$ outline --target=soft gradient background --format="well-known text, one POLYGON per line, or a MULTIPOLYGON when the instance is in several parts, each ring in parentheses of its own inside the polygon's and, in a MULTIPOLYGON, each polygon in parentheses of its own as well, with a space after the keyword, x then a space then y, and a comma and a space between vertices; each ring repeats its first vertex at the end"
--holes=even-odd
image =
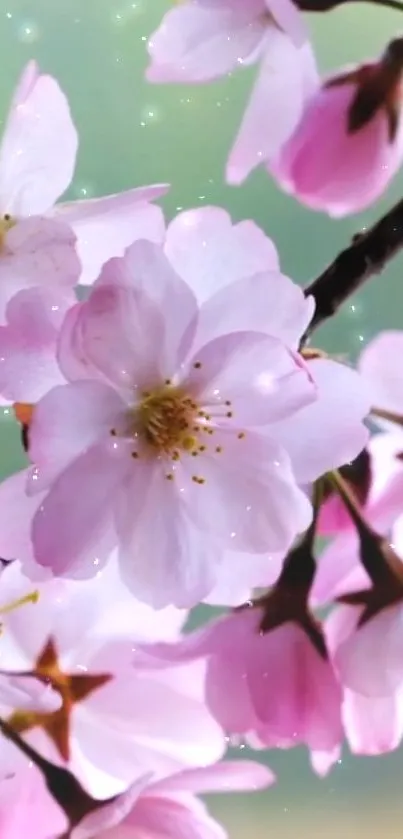
MULTIPOLYGON (((302 284, 317 275, 354 233, 369 224, 401 195, 402 174, 382 202, 369 212, 337 223, 307 211, 279 192, 263 171, 254 175, 240 190, 223 185, 224 161, 248 93, 253 73, 245 70, 225 81, 199 88, 153 87, 142 81, 146 60, 146 41, 171 3, 161 0, 0 0, 0 121, 4 116, 13 87, 26 60, 35 57, 44 70, 56 75, 68 95, 81 140, 76 177, 69 197, 87 197, 154 182, 172 182, 172 190, 163 204, 169 217, 182 208, 218 203, 230 210, 235 220, 251 216, 274 238, 280 251, 284 270, 302 284)), ((345 754, 328 779, 321 781, 312 775, 305 752, 295 751, 266 757, 279 776, 278 785, 262 795, 216 799, 212 805, 228 827, 233 839, 262 839, 270 833, 278 839, 300 836, 315 839, 325 832, 328 839, 388 836, 401 838, 403 757, 399 754, 377 759, 358 759, 345 754)), ((326 72, 339 65, 377 54, 403 27, 403 14, 352 3, 350 7, 312 19, 312 34, 321 68, 326 72)), ((403 327, 402 261, 397 260, 382 277, 368 286, 319 337, 322 345, 330 350, 355 355, 373 333, 383 327, 403 327)), ((16 468, 22 459, 18 431, 6 412, 0 426, 1 470, 4 475, 16 468)))

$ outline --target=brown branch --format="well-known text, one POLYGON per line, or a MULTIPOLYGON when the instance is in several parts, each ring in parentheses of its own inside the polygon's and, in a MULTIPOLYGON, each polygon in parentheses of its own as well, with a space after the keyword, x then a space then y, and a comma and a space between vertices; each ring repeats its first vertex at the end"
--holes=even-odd
MULTIPOLYGON (((296 4, 302 11, 311 12, 323 12, 330 11, 340 5, 344 5, 352 0, 296 0, 296 4)), ((372 4, 387 7, 399 11, 403 11, 403 4, 398 0, 356 0, 356 2, 368 2, 372 4)))
POLYGON ((320 276, 304 289, 305 296, 312 295, 316 303, 315 313, 306 333, 302 340, 302 346, 313 332, 327 320, 334 315, 349 297, 361 288, 367 280, 383 271, 387 264, 403 247, 403 200, 401 200, 379 221, 364 233, 357 234, 353 239, 351 245, 339 254, 320 276))

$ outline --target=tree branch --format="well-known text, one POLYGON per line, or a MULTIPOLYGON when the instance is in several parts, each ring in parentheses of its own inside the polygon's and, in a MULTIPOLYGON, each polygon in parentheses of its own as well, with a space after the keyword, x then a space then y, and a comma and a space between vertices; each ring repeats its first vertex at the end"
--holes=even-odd
POLYGON ((403 200, 400 200, 385 216, 366 232, 357 234, 353 239, 351 245, 339 254, 320 276, 304 289, 305 296, 312 295, 316 303, 316 309, 312 320, 302 341, 302 346, 314 331, 337 312, 346 300, 363 286, 365 282, 374 275, 382 272, 388 263, 403 247, 403 200))

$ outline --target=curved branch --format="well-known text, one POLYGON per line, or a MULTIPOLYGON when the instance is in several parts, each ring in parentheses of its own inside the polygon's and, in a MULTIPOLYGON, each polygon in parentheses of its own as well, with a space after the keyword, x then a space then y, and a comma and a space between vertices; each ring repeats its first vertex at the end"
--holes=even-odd
POLYGON ((306 333, 302 340, 302 346, 314 330, 335 314, 348 298, 362 287, 368 279, 384 270, 387 264, 403 247, 403 200, 401 200, 381 219, 364 233, 357 234, 353 239, 351 245, 341 252, 319 277, 304 289, 305 296, 313 295, 316 303, 315 313, 306 333))

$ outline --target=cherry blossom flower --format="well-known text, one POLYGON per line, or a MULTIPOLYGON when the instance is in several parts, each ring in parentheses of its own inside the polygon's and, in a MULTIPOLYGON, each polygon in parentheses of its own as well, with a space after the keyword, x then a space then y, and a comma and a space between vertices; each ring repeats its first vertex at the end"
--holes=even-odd
MULTIPOLYGON (((274 777, 268 768, 254 762, 245 760, 221 762, 210 767, 180 771, 162 781, 153 782, 149 776, 144 776, 125 793, 110 803, 99 802, 100 806, 82 820, 71 832, 71 839, 114 839, 121 834, 130 839, 140 836, 144 839, 154 839, 156 834, 163 839, 175 839, 179 836, 197 837, 201 839, 224 839, 226 833, 209 814, 207 808, 196 796, 202 793, 252 791, 264 788, 273 783, 274 777)), ((3 839, 20 839, 30 825, 34 825, 34 833, 30 832, 31 839, 52 839, 65 833, 68 826, 65 815, 48 794, 41 775, 35 767, 25 769, 14 777, 0 782, 0 823, 3 839)))
POLYGON ((176 276, 160 250, 149 243, 135 243, 123 259, 109 262, 87 302, 76 306, 67 319, 67 339, 61 342, 60 364, 70 384, 51 390, 36 407, 30 431, 30 457, 35 465, 27 493, 40 493, 32 531, 36 561, 62 575, 85 565, 93 573, 92 557, 113 527, 119 548, 121 571, 136 596, 159 607, 171 603, 181 607, 199 602, 215 585, 215 569, 224 548, 259 553, 284 550, 309 523, 311 511, 305 494, 296 486, 287 452, 270 437, 270 426, 315 399, 315 387, 302 360, 278 338, 255 332, 239 332, 218 337, 193 351, 192 339, 197 323, 198 306, 188 286, 176 276))
POLYGON ((301 14, 290 0, 251 0, 246 4, 241 0, 219 0, 213 4, 208 0, 185 1, 166 14, 159 28, 150 38, 148 47, 151 60, 146 76, 149 81, 159 83, 204 83, 225 75, 240 67, 260 62, 259 74, 227 164, 227 180, 235 185, 241 183, 255 167, 270 160, 291 134, 299 120, 305 103, 319 84, 314 57, 308 41, 301 14))
POLYGON ((311 209, 325 211, 331 216, 340 217, 363 210, 380 197, 403 161, 403 125, 400 95, 403 64, 402 38, 391 43, 380 61, 345 69, 327 79, 319 90, 309 101, 296 128, 270 165, 270 170, 282 187, 311 209))
POLYGON ((82 269, 80 278, 82 282, 90 282, 95 279, 103 263, 112 256, 119 255, 137 238, 148 238, 159 242, 165 233, 162 211, 149 203, 167 192, 167 186, 150 186, 103 198, 58 205, 55 209, 54 204, 70 185, 74 171, 78 140, 67 100, 56 81, 48 75, 41 75, 35 62, 30 62, 23 72, 15 93, 6 123, 0 150, 0 244, 4 252, 0 264, 0 287, 3 288, 3 275, 10 274, 10 266, 7 262, 8 249, 15 253, 13 272, 17 276, 8 280, 17 284, 16 291, 21 287, 21 274, 30 260, 30 275, 42 273, 47 266, 47 274, 63 269, 64 282, 78 280, 80 270, 76 261, 68 263, 69 245, 77 236, 77 250, 82 269), (46 221, 46 215, 54 216, 46 221))
POLYGON ((338 757, 342 737, 341 714, 341 691, 330 663, 301 626, 290 620, 279 621, 275 627, 267 632, 261 629, 263 611, 257 606, 243 609, 213 622, 173 644, 156 644, 145 651, 146 666, 159 667, 159 662, 180 662, 203 658, 207 658, 206 699, 209 707, 225 731, 231 735, 243 735, 254 748, 289 748, 304 743, 311 750, 313 766, 319 774, 325 774, 338 757))
MULTIPOLYGON (((68 767, 88 792, 96 798, 104 799, 125 791, 128 785, 147 772, 152 772, 156 780, 188 766, 201 766, 221 758, 224 747, 224 736, 204 704, 204 668, 191 666, 180 670, 167 670, 152 674, 132 667, 134 645, 165 637, 177 638, 184 615, 172 609, 156 614, 145 606, 135 602, 118 580, 114 563, 109 563, 108 572, 101 573, 89 583, 53 580, 37 582, 38 602, 31 610, 16 609, 8 614, 1 646, 2 672, 14 678, 14 690, 6 698, 14 700, 11 705, 0 696, 0 716, 38 751, 56 765, 68 767), (56 708, 49 701, 38 709, 14 703, 20 678, 23 689, 29 681, 49 684, 62 701, 56 708)), ((24 585, 30 592, 33 582, 23 576, 17 563, 12 563, 2 575, 2 589, 10 601, 24 585)), ((17 771, 25 759, 7 739, 0 740, 1 764, 4 771, 17 771)))

